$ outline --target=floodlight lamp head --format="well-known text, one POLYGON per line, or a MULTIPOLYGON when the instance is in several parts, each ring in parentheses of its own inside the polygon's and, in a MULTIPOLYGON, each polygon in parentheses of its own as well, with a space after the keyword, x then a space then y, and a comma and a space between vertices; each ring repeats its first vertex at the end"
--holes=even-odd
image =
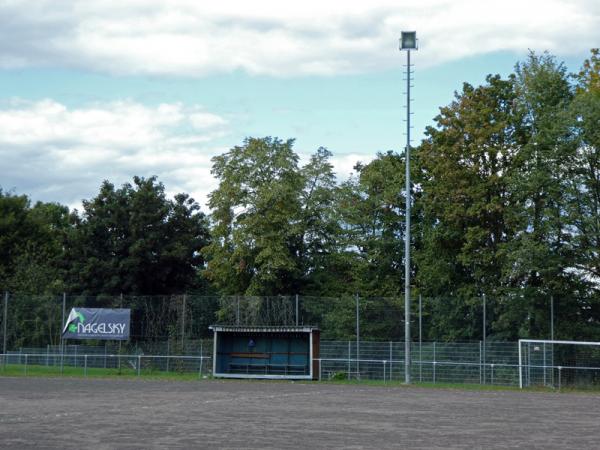
POLYGON ((417 44, 416 31, 410 31, 408 32, 402 31, 400 41, 400 50, 417 50, 417 44))

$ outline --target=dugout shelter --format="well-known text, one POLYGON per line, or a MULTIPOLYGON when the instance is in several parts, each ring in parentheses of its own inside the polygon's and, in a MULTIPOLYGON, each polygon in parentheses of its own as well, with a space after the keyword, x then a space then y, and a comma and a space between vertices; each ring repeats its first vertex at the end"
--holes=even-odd
POLYGON ((286 379, 317 379, 319 375, 319 355, 320 335, 318 327, 307 326, 234 326, 213 325, 209 327, 213 332, 213 376, 225 378, 286 379))

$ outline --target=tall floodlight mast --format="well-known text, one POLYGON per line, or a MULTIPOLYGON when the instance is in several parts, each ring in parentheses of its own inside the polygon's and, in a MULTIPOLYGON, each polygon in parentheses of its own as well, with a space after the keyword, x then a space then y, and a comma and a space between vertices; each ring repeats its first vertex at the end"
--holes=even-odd
POLYGON ((411 366, 411 354, 410 350, 411 342, 410 315, 411 296, 410 283, 410 257, 411 227, 410 223, 411 209, 411 192, 410 169, 410 118, 411 114, 410 109, 410 91, 412 78, 411 77, 412 72, 411 69, 410 56, 411 50, 417 50, 417 46, 416 31, 407 32, 401 31, 400 48, 401 51, 406 51, 407 56, 406 73, 406 96, 406 121, 407 125, 406 134, 407 139, 405 151, 406 173, 406 177, 405 200, 406 204, 405 211, 405 383, 409 384, 411 380, 410 370, 411 366))

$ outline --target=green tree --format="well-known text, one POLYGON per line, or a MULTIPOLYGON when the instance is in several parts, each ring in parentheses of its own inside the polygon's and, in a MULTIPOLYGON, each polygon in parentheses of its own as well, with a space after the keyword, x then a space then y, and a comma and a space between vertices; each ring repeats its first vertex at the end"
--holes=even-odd
POLYGON ((330 159, 332 155, 327 149, 321 147, 311 156, 309 161, 300 171, 302 177, 303 187, 300 193, 301 210, 300 215, 298 240, 296 246, 303 276, 301 281, 294 292, 299 292, 306 294, 327 295, 332 286, 331 280, 340 281, 336 276, 340 271, 338 264, 341 231, 336 208, 336 179, 330 159))
POLYGON ((70 291, 92 295, 145 294, 167 294, 180 293, 197 288, 198 274, 205 264, 199 250, 208 243, 209 234, 207 222, 197 203, 186 194, 177 194, 173 200, 167 199, 163 184, 156 181, 155 177, 148 178, 134 177, 133 184, 126 183, 119 190, 106 180, 102 185, 99 194, 91 200, 84 200, 82 214, 74 212, 72 216, 74 231, 69 235, 68 250, 70 291))
POLYGON ((14 195, 0 191, 0 283, 6 291, 23 294, 46 294, 62 292, 64 288, 61 264, 64 255, 63 246, 65 236, 68 231, 68 208, 59 204, 37 202, 32 208, 29 198, 25 195, 14 195))
POLYGON ((404 233, 404 157, 390 151, 384 154, 380 152, 375 159, 366 165, 360 164, 355 165, 356 176, 343 183, 339 189, 338 212, 343 230, 342 253, 350 272, 348 279, 353 281, 341 284, 342 291, 350 294, 360 293, 361 297, 398 295, 402 290, 403 283, 404 233))
POLYGON ((569 308, 577 308, 576 304, 567 305, 568 297, 578 290, 578 277, 570 270, 574 262, 568 244, 570 239, 569 224, 565 213, 569 198, 570 173, 568 168, 574 163, 576 147, 569 121, 569 110, 572 99, 572 90, 565 67, 549 54, 538 55, 531 53, 527 60, 516 65, 516 107, 519 113, 519 124, 523 138, 516 150, 515 158, 509 172, 511 205, 507 218, 515 232, 514 238, 503 244, 503 253, 506 257, 504 267, 504 280, 512 292, 508 291, 508 301, 504 308, 503 327, 508 328, 521 337, 549 335, 550 311, 550 297, 565 298, 562 302, 562 313, 566 315, 569 308))
POLYGON ((590 338, 597 339, 600 335, 598 331, 598 322, 600 318, 600 290, 598 284, 600 277, 600 99, 600 59, 598 49, 593 49, 590 58, 585 61, 581 70, 576 76, 576 92, 570 107, 570 125, 577 149, 568 166, 568 183, 566 191, 567 203, 565 214, 568 225, 568 245, 573 260, 571 273, 576 274, 580 281, 576 289, 572 289, 570 293, 571 300, 566 306, 559 309, 561 316, 567 318, 560 326, 561 336, 573 338, 590 338))
POLYGON ((203 250, 209 261, 206 275, 224 294, 271 295, 298 293, 322 286, 328 270, 330 257, 335 251, 335 239, 338 227, 332 207, 334 203, 335 179, 329 159, 331 155, 325 148, 319 148, 306 165, 299 168, 299 158, 293 149, 293 140, 283 141, 277 138, 247 138, 241 146, 236 146, 226 153, 214 158, 212 172, 220 182, 218 188, 210 194, 209 203, 211 210, 213 241, 203 250))
POLYGON ((514 99, 514 80, 489 75, 483 86, 475 87, 465 83, 462 91, 449 106, 442 108, 436 119, 436 127, 429 127, 426 133, 427 137, 417 151, 419 168, 417 181, 421 187, 420 206, 422 213, 422 246, 416 255, 418 283, 424 296, 437 298, 431 304, 432 320, 428 327, 433 337, 450 339, 481 338, 481 295, 501 286, 502 258, 500 254, 501 245, 513 238, 514 232, 506 222, 505 214, 509 206, 506 174, 510 169, 520 137, 515 122, 514 99))

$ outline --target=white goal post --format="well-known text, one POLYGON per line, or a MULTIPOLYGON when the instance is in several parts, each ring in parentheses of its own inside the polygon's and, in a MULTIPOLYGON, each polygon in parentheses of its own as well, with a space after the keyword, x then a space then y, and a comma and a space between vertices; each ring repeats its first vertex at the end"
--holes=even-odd
POLYGON ((553 386, 555 370, 558 376, 558 386, 561 386, 561 372, 565 371, 595 373, 600 375, 600 342, 555 340, 522 339, 518 340, 518 355, 519 387, 523 388, 525 384, 530 385, 531 373, 537 374, 542 379, 545 386, 550 380, 553 386))

